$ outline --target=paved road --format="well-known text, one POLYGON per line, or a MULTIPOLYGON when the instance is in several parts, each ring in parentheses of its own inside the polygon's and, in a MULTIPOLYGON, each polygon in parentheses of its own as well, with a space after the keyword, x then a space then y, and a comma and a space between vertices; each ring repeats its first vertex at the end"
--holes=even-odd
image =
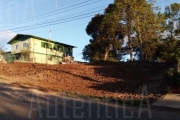
POLYGON ((176 108, 180 110, 180 94, 167 94, 162 100, 156 101, 158 102, 153 103, 153 105, 158 106, 163 106, 172 108, 176 108))
POLYGON ((145 105, 137 107, 129 107, 121 105, 122 106, 108 104, 108 102, 103 103, 99 101, 95 100, 91 100, 76 98, 74 98, 56 94, 57 93, 44 93, 39 91, 35 89, 30 89, 28 90, 24 88, 20 87, 14 87, 10 84, 2 82, 0 82, 0 120, 82 120, 117 120, 128 119, 128 118, 145 120, 150 118, 154 120, 176 120, 180 119, 180 110, 174 109, 170 109, 159 107, 149 106, 149 108, 145 105))

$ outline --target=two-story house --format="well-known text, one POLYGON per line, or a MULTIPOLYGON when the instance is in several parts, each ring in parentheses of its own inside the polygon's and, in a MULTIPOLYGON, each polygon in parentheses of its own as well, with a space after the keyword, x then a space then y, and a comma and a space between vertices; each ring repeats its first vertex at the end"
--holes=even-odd
POLYGON ((31 62, 36 63, 58 64, 58 63, 62 62, 63 58, 68 56, 73 57, 73 48, 75 48, 75 46, 70 45, 54 41, 39 37, 32 35, 30 35, 18 34, 7 43, 12 46, 11 51, 11 53, 13 56, 15 60, 31 62))

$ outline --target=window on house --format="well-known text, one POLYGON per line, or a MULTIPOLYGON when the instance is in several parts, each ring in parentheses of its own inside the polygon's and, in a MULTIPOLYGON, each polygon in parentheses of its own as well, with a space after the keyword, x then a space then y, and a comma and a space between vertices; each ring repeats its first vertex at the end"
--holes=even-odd
POLYGON ((70 47, 65 47, 65 51, 68 52, 72 52, 72 48, 70 47))
POLYGON ((46 48, 52 48, 52 44, 45 42, 41 42, 41 47, 46 48))
POLYGON ((62 48, 63 47, 58 45, 57 47, 57 51, 61 51, 62 48))
POLYGON ((18 45, 15 45, 15 49, 17 50, 18 49, 18 45))
POLYGON ((63 50, 63 46, 59 45, 54 45, 53 49, 57 51, 58 51, 62 52, 63 50))
POLYGON ((72 48, 70 47, 68 47, 68 52, 72 52, 72 48))
POLYGON ((53 48, 54 50, 58 50, 58 45, 55 44, 53 48))
POLYGON ((27 47, 27 45, 25 41, 22 45, 22 47, 27 47))
POLYGON ((64 46, 60 46, 60 47, 59 51, 62 52, 64 51, 64 46))
POLYGON ((30 48, 30 43, 28 43, 26 44, 27 48, 30 48))

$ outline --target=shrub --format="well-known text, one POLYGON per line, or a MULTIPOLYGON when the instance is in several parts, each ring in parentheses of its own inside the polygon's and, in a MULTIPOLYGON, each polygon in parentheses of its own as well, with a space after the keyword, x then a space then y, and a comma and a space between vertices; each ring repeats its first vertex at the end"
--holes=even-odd
POLYGON ((165 72, 164 77, 169 86, 174 87, 172 88, 179 87, 180 87, 180 73, 179 73, 173 68, 171 68, 165 72))

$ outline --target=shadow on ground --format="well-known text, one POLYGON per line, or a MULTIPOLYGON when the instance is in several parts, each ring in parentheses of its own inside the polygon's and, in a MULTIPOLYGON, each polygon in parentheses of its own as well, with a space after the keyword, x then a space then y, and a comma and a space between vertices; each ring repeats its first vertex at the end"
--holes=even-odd
MULTIPOLYGON (((0 107, 0 120, 60 120, 58 119, 67 120, 77 120, 82 119, 91 120, 95 120, 104 119, 102 120, 111 119, 118 119, 123 118, 123 110, 121 106, 118 107, 113 105, 109 105, 108 103, 104 104, 94 100, 81 99, 73 98, 66 97, 62 95, 54 95, 38 91, 39 90, 33 89, 29 90, 18 87, 13 87, 9 84, 1 83, 0 86, 0 100, 1 98, 0 107)), ((131 108, 127 108, 127 111, 130 112, 131 108)), ((136 115, 133 117, 137 117, 137 113, 136 115)))
POLYGON ((106 82, 92 86, 89 87, 98 90, 102 90, 110 92, 119 92, 117 91, 126 92, 136 92, 137 88, 144 85, 145 84, 152 89, 148 92, 156 93, 158 91, 159 93, 163 93, 165 92, 164 89, 166 88, 166 84, 163 77, 163 73, 171 66, 172 66, 172 63, 98 63, 94 64, 89 64, 91 65, 95 65, 94 69, 97 74, 111 79, 111 78, 115 79, 112 81, 106 82))
POLYGON ((150 118, 157 119, 180 119, 179 112, 175 112, 173 111, 170 115, 168 110, 164 110, 153 108, 154 109, 149 108, 147 112, 146 106, 140 107, 133 107, 124 105, 124 107, 118 105, 117 106, 118 102, 113 105, 109 104, 107 100, 104 104, 96 100, 92 99, 83 99, 68 97, 63 95, 59 95, 55 93, 47 93, 39 91, 40 90, 32 89, 28 90, 23 88, 18 87, 14 87, 10 84, 2 83, 1 81, 0 86, 0 120, 81 120, 79 119, 88 120, 110 120, 108 119, 116 120, 128 118, 139 119, 145 120, 150 118), (131 115, 132 111, 134 113, 131 115))

